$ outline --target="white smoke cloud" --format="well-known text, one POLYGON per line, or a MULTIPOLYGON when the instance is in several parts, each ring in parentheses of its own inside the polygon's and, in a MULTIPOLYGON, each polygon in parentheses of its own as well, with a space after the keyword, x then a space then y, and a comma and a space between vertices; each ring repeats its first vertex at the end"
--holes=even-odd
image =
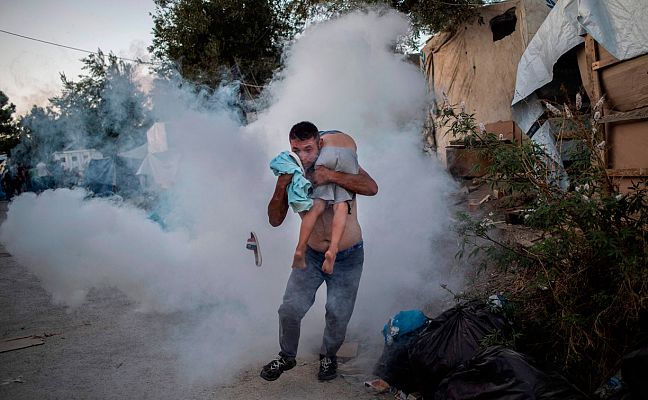
MULTIPOLYGON (((148 219, 146 213, 126 204, 103 199, 85 199, 82 190, 59 190, 19 196, 10 206, 6 222, 0 227, 0 239, 19 262, 35 273, 56 302, 73 307, 82 303, 88 290, 94 287, 117 287, 146 312, 196 312, 200 317, 196 329, 181 329, 185 344, 178 348, 179 367, 193 378, 228 379, 237 372, 231 366, 261 365, 278 350, 276 313, 287 280, 298 231, 298 218, 291 213, 282 228, 270 228, 265 211, 276 182, 267 165, 270 158, 288 147, 287 132, 296 121, 311 120, 321 129, 341 129, 356 138, 360 163, 380 185, 378 196, 358 199, 359 217, 364 232, 366 259, 353 325, 378 332, 385 320, 398 309, 420 307, 435 296, 444 263, 431 242, 448 230, 448 211, 443 197, 452 185, 436 161, 422 152, 420 131, 428 102, 425 80, 417 69, 392 51, 395 39, 407 33, 407 18, 394 12, 356 13, 309 28, 287 52, 286 67, 269 88, 270 105, 251 126, 242 127, 235 113, 228 108, 228 88, 199 103, 193 93, 159 85, 151 90, 153 113, 167 124, 170 144, 181 157, 176 186, 167 193, 170 211, 167 230, 148 219), (244 242, 252 229, 259 235, 264 258, 263 268, 256 268, 244 242)), ((321 330, 314 333, 310 321, 321 320, 323 297, 318 295, 318 302, 305 322, 303 335, 321 337, 321 330)))

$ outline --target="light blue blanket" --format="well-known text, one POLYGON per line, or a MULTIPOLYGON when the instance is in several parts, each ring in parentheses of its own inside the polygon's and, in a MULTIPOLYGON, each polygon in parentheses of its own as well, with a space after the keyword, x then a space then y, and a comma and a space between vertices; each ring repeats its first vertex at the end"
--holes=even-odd
POLYGON ((274 158, 270 163, 270 168, 276 176, 284 174, 293 174, 292 180, 287 188, 288 198, 288 202, 294 212, 298 213, 309 210, 312 206, 313 202, 309 195, 312 185, 310 181, 305 178, 303 169, 290 154, 288 151, 284 151, 274 158))

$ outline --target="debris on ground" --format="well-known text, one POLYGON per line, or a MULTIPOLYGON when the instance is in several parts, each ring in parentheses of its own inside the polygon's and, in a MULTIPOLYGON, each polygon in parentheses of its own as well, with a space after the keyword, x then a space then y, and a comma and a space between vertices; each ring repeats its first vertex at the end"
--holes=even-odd
POLYGON ((375 391, 376 394, 379 394, 384 393, 389 391, 390 387, 389 383, 381 379, 377 379, 373 380, 364 382, 365 387, 369 388, 375 391))
POLYGON ((0 353, 5 352, 21 349, 44 344, 44 339, 39 336, 32 335, 28 336, 8 339, 0 341, 0 353))
POLYGON ((407 312, 402 311, 389 321, 384 330, 385 342, 383 353, 375 366, 374 373, 381 379, 365 382, 365 386, 373 388, 379 393, 395 393, 397 399, 457 399, 491 398, 504 399, 532 398, 571 399, 578 400, 588 398, 558 373, 546 373, 536 368, 526 356, 502 345, 512 335, 512 325, 506 317, 508 300, 501 295, 491 295, 488 302, 473 300, 458 305, 421 324, 413 324, 401 334, 401 327, 394 323, 407 312))
POLYGON ((22 376, 18 376, 17 378, 13 378, 5 380, 1 382, 0 381, 0 386, 3 386, 8 385, 12 383, 25 383, 22 376))

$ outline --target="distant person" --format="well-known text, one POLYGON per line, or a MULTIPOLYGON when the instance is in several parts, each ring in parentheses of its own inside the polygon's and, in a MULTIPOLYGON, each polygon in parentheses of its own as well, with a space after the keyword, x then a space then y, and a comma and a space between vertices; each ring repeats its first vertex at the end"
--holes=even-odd
MULTIPOLYGON (((288 281, 282 303, 279 309, 279 338, 280 350, 278 358, 265 365, 260 374, 262 378, 271 381, 278 379, 283 372, 295 367, 301 320, 314 302, 316 292, 323 282, 327 284, 326 325, 320 352, 320 363, 318 379, 323 381, 334 379, 337 375, 337 353, 345 338, 347 326, 353 311, 363 266, 364 253, 361 229, 357 219, 357 201, 352 201, 344 214, 345 220, 332 267, 336 271, 332 274, 323 271, 327 251, 331 248, 334 206, 327 206, 318 214, 307 242, 304 258, 304 268, 293 268, 288 281)), ((373 197, 379 190, 375 182, 359 165, 356 174, 335 171, 323 165, 315 165, 323 145, 318 128, 310 122, 300 122, 292 127, 289 136, 291 149, 299 158, 308 178, 317 188, 329 184, 335 184, 349 192, 373 197)), ((278 175, 274 193, 268 205, 269 223, 276 227, 284 222, 289 206, 287 189, 293 179, 291 174, 278 175)), ((347 147, 347 138, 353 140, 341 132, 336 132, 347 147)))
POLYGON ((10 168, 5 168, 4 172, 1 179, 2 187, 4 191, 5 195, 5 199, 8 201, 12 199, 14 195, 15 191, 14 179, 11 172, 10 168))

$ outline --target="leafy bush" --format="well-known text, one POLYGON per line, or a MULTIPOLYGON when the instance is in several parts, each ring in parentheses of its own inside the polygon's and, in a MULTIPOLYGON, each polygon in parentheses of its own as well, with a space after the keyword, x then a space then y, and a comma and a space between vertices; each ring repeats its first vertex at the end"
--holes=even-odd
POLYGON ((619 358, 646 341, 648 294, 648 180, 637 181, 628 193, 622 194, 616 190, 606 172, 603 156, 605 145, 597 125, 602 99, 589 114, 581 114, 566 105, 561 110, 554 105, 547 104, 552 121, 560 127, 557 136, 558 146, 564 145, 568 136, 572 144, 564 169, 548 148, 526 139, 519 144, 502 141, 475 122, 474 116, 459 108, 445 104, 439 111, 438 119, 453 136, 463 139, 466 145, 481 153, 489 162, 484 179, 511 197, 522 194, 527 201, 523 208, 522 224, 540 233, 539 239, 530 244, 520 245, 516 240, 498 235, 491 217, 476 219, 466 214, 461 214, 456 228, 462 239, 458 256, 473 256, 482 253, 485 266, 498 266, 503 273, 514 271, 524 282, 524 290, 509 295, 518 306, 518 316, 523 336, 518 342, 531 355, 562 368, 564 372, 587 389, 593 389, 616 370, 619 358))

